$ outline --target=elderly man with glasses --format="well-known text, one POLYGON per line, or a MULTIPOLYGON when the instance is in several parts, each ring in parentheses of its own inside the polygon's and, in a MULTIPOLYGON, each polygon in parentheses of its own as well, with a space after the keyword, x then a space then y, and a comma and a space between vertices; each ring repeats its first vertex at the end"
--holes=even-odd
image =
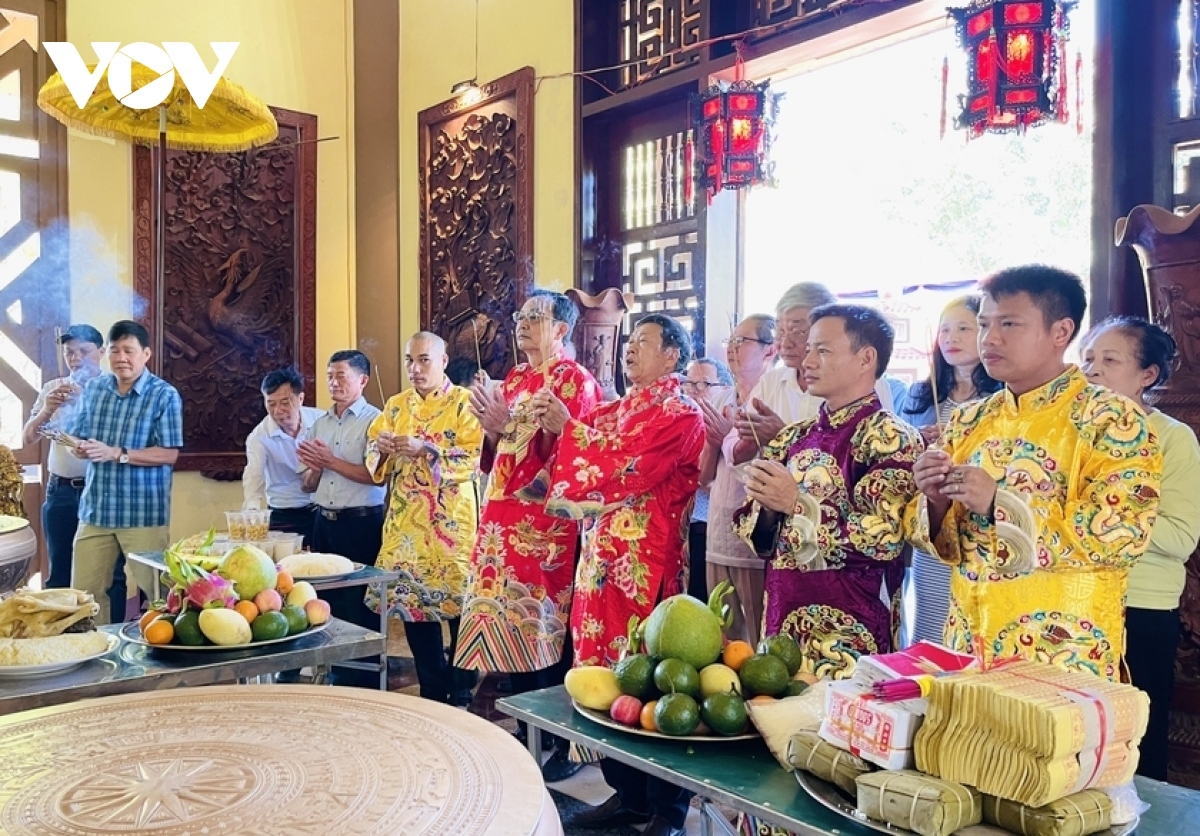
MULTIPOLYGON (((535 289, 514 316, 516 343, 528 360, 516 366, 499 386, 480 377, 471 388, 471 405, 485 432, 481 468, 490 475, 482 515, 470 557, 468 590, 453 665, 468 670, 509 673, 514 694, 559 685, 570 665, 568 634, 579 529, 576 523, 547 515, 542 502, 528 502, 514 491, 537 474, 541 459, 536 448, 538 429, 528 404, 537 392, 552 392, 572 418, 582 418, 601 402, 601 389, 589 371, 566 356, 566 344, 579 314, 576 305, 563 294, 535 289)), ((568 761, 564 751, 547 762, 546 780, 560 780, 579 770, 579 764, 568 761)))
MULTIPOLYGON (((698 402, 718 412, 723 412, 734 402, 733 377, 729 367, 719 360, 705 357, 692 361, 681 384, 682 391, 698 402)), ((709 484, 713 478, 711 473, 707 479, 702 474, 700 485, 696 492, 692 510, 688 537, 690 570, 687 590, 688 594, 702 600, 707 600, 706 555, 707 527, 709 508, 709 484)), ((705 448, 705 456, 712 458, 710 442, 705 448)))

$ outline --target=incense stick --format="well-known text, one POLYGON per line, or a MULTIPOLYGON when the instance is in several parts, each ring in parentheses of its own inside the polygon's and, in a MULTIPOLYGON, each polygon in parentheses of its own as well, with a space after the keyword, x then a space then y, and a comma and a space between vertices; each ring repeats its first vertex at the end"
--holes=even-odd
POLYGON ((481 358, 481 354, 478 330, 478 322, 476 318, 472 318, 472 323, 474 334, 474 341, 475 351, 477 358, 477 366, 479 371, 483 371, 483 366, 481 358))
POLYGON ((54 330, 55 334, 55 352, 57 363, 58 378, 64 378, 64 369, 62 351, 62 341, 63 329, 59 326, 55 326, 54 330))
POLYGON ((541 297, 541 301, 535 307, 542 315, 542 328, 540 341, 542 354, 542 361, 539 369, 543 378, 543 385, 547 385, 547 376, 549 371, 553 338, 549 327, 553 322, 552 314, 553 312, 552 305, 547 297, 541 297))
POLYGON ((942 432, 940 401, 937 383, 937 374, 935 358, 935 353, 941 350, 934 340, 932 329, 927 328, 927 340, 930 347, 929 359, 930 373, 930 385, 934 408, 934 416, 939 438, 942 432))
POLYGON ((381 378, 379 374, 379 369, 377 363, 374 366, 377 385, 381 400, 381 407, 385 405, 387 400, 385 396, 382 386, 381 378))

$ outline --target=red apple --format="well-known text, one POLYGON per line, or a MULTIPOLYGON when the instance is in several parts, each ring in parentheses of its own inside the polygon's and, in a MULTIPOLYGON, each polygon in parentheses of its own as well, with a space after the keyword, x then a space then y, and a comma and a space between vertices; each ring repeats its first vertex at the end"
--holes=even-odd
POLYGON ((615 700, 610 708, 610 717, 620 724, 631 727, 639 727, 642 703, 638 698, 628 695, 622 695, 615 700))

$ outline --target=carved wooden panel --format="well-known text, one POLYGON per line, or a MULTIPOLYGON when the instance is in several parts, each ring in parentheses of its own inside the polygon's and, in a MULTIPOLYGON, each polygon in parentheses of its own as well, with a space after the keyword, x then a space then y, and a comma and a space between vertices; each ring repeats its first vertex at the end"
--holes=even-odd
POLYGON ((676 53, 683 48, 700 42, 707 0, 619 0, 619 28, 620 62, 638 60, 637 64, 621 69, 621 88, 629 88, 650 78, 677 70, 682 67, 697 63, 701 58, 699 49, 676 53))
MULTIPOLYGON (((264 415, 259 383, 269 370, 293 364, 313 383, 316 345, 316 115, 272 108, 279 124, 279 139, 265 147, 235 154, 168 151, 165 193, 166 231, 165 276, 155 276, 153 227, 156 211, 154 176, 156 150, 134 148, 135 238, 135 289, 146 304, 143 318, 152 338, 151 369, 179 389, 184 405, 185 446, 175 467, 181 470, 198 470, 213 479, 238 479, 245 465, 245 437, 264 415)), ((312 404, 315 386, 308 385, 306 395, 312 404)))
POLYGON ((479 98, 471 104, 464 94, 419 113, 420 254, 422 328, 445 338, 451 357, 479 358, 491 377, 501 379, 517 360, 512 314, 519 308, 533 279, 533 68, 526 67, 483 86, 479 98))

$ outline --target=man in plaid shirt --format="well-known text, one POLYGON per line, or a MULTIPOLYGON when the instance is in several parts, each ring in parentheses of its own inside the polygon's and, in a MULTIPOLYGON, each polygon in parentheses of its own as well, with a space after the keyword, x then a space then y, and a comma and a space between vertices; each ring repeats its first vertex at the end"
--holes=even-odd
MULTIPOLYGON (((71 431, 80 440, 74 454, 89 461, 79 508, 80 524, 75 536, 72 586, 92 593, 100 607, 99 620, 124 621, 124 595, 110 602, 110 591, 124 590, 125 582, 113 579, 117 565, 127 552, 162 551, 168 544, 172 468, 183 445, 182 402, 177 390, 145 368, 151 354, 148 330, 134 321, 122 320, 113 325, 107 338, 110 372, 91 381, 84 390, 71 431)), ((153 596, 153 580, 145 566, 129 566, 138 586, 153 596)))

